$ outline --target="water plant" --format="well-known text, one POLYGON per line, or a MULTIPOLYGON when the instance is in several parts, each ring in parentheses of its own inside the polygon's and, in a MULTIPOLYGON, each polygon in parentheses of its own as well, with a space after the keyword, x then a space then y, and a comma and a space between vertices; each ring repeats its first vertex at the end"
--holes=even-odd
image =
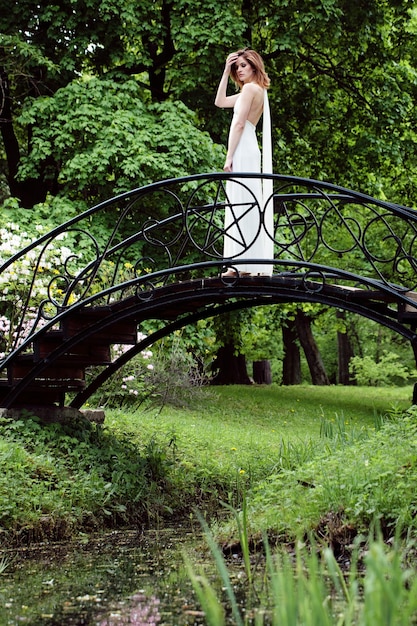
POLYGON ((9 557, 5 556, 4 556, 0 558, 0 574, 4 573, 10 565, 11 564, 11 560, 9 557))
MULTIPOLYGON (((227 622, 226 615, 230 611, 237 626, 272 624, 273 626, 368 626, 410 626, 417 618, 417 577, 414 569, 404 567, 400 545, 387 546, 380 537, 370 538, 366 544, 358 542, 352 552, 350 570, 343 571, 329 546, 320 552, 316 544, 297 541, 293 550, 289 551, 282 549, 273 553, 268 540, 264 538, 265 567, 260 576, 264 591, 257 596, 247 590, 246 597, 251 599, 249 606, 238 602, 236 586, 231 584, 227 563, 218 545, 204 520, 200 517, 208 545, 227 595, 229 606, 223 607, 222 602, 214 587, 201 572, 198 576, 188 562, 188 571, 194 589, 203 609, 208 626, 225 626, 227 622), (264 571, 268 577, 265 587, 264 571), (259 598, 257 605, 253 603, 255 597, 259 598)), ((239 598, 243 595, 239 589, 239 598)))
MULTIPOLYGON (((287 468, 250 489, 241 503, 241 511, 232 511, 236 535, 239 540, 245 577, 235 576, 235 580, 246 583, 229 587, 235 599, 224 612, 233 614, 234 623, 285 626, 354 626, 408 626, 417 620, 417 579, 415 571, 415 557, 406 559, 407 549, 405 544, 414 545, 416 532, 410 505, 415 491, 417 408, 412 407, 406 411, 393 409, 367 429, 355 429, 342 414, 320 425, 321 440, 330 442, 323 451, 318 450, 297 469, 287 468), (266 586, 264 575, 256 577, 253 569, 248 572, 249 521, 253 529, 268 528, 271 539, 286 538, 281 548, 273 552, 269 540, 264 539, 266 586), (366 542, 359 531, 377 527, 378 533, 371 532, 366 542), (344 568, 340 566, 333 550, 342 551, 344 568), (240 612, 239 622, 235 615, 237 603, 240 612), (244 595, 246 604, 236 602, 244 595), (294 546, 289 551, 284 546, 294 546)), ((227 560, 207 525, 202 522, 213 559, 225 588, 230 577, 227 560)), ((222 527, 214 527, 219 538, 233 533, 230 522, 222 527)), ((210 606, 207 624, 226 624, 227 620, 210 622, 210 606)), ((205 593, 209 599, 215 594, 213 588, 205 593)))

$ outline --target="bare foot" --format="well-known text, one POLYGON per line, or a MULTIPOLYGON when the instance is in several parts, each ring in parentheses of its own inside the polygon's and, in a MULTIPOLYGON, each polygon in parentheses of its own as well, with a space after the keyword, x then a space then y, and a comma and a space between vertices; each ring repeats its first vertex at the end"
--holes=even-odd
POLYGON ((239 278, 251 276, 253 275, 249 272, 237 271, 231 268, 230 267, 227 271, 221 274, 221 277, 228 277, 239 278))
POLYGON ((223 278, 226 277, 231 277, 235 278, 238 277, 238 273, 234 270, 232 269, 228 269, 227 271, 221 274, 222 279, 223 278))

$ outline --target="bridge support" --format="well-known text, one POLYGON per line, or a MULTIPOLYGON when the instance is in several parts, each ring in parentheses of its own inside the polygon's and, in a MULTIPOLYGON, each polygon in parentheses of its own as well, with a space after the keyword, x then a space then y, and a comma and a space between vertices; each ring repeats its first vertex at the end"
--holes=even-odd
POLYGON ((105 414, 103 410, 97 409, 80 410, 70 407, 38 406, 31 407, 30 406, 23 408, 18 407, 6 409, 0 407, 0 418, 16 419, 27 418, 31 416, 36 416, 41 422, 46 424, 51 423, 70 424, 77 420, 84 420, 95 423, 103 423, 105 418, 105 414))

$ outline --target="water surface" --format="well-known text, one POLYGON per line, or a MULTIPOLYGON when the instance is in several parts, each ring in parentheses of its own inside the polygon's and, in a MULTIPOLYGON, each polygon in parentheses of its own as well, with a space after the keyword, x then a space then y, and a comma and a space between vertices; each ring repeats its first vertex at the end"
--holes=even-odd
POLYGON ((154 624, 175 626, 205 623, 184 567, 184 551, 194 561, 200 558, 202 542, 201 536, 188 528, 180 527, 146 532, 120 531, 85 537, 69 543, 43 544, 20 550, 8 550, 0 552, 0 565, 6 566, 0 577, 0 626, 28 624, 35 626, 87 625, 102 626, 114 626, 122 624, 154 624))

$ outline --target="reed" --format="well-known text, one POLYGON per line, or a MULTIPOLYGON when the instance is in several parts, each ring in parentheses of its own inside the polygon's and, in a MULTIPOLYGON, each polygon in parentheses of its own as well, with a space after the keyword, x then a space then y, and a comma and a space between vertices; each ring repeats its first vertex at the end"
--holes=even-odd
POLYGON ((252 573, 251 585, 267 580, 267 585, 260 597, 257 606, 253 606, 254 595, 249 588, 249 581, 246 577, 247 595, 251 602, 251 606, 242 606, 236 598, 236 586, 231 584, 226 561, 206 523, 200 516, 200 521, 217 569, 224 587, 229 604, 223 607, 212 583, 203 575, 197 576, 188 562, 188 570, 190 578, 205 615, 208 626, 222 626, 226 623, 225 614, 231 613, 236 626, 254 625, 292 626, 409 626, 417 622, 417 579, 415 570, 404 566, 401 549, 398 543, 388 547, 380 537, 370 538, 366 546, 358 543, 353 550, 350 569, 347 573, 342 571, 331 549, 327 547, 320 552, 313 543, 305 544, 298 541, 294 551, 288 552, 282 550, 274 554, 268 541, 264 540, 265 556, 265 568, 257 574, 263 581, 257 581, 252 573), (361 559, 361 567, 357 566, 361 559))

